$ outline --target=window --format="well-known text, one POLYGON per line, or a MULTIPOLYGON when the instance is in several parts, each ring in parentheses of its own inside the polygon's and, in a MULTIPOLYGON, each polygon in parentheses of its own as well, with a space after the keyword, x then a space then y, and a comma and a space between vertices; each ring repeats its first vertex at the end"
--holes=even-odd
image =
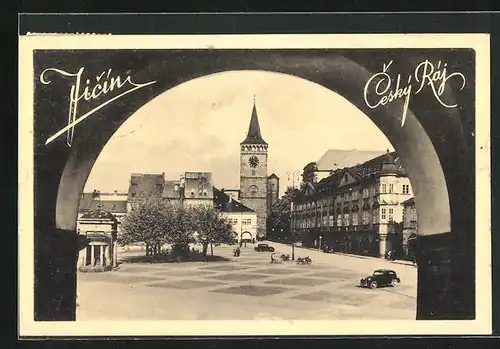
POLYGON ((249 218, 244 218, 246 219, 242 219, 242 224, 245 225, 250 225, 251 223, 251 219, 249 218))
POLYGON ((369 192, 367 188, 366 188, 364 189, 363 190, 363 198, 368 198, 369 196, 369 192))
POLYGON ((389 193, 393 193, 394 191, 394 184, 389 184, 389 193))
POLYGON ((384 220, 386 219, 386 210, 387 209, 383 208, 381 210, 381 219, 384 220))
POLYGON ((236 218, 229 218, 228 221, 229 224, 234 225, 238 224, 238 219, 236 218))
POLYGON ((342 226, 342 217, 339 213, 337 216, 337 220, 336 225, 338 226, 342 226))
POLYGON ((387 191, 387 186, 386 184, 382 184, 381 187, 381 193, 386 193, 387 191))
POLYGON ((352 194, 352 200, 357 200, 358 198, 358 191, 353 191, 352 194))
POLYGON ((377 212, 376 210, 372 216, 372 224, 376 224, 378 221, 378 217, 377 212))
POLYGON ((409 185, 407 184, 403 184, 402 187, 402 193, 405 194, 409 194, 409 185))
POLYGON ((332 227, 334 226, 334 217, 335 216, 331 215, 329 217, 329 226, 332 227))
POLYGON ((344 215, 343 220, 343 224, 344 226, 348 226, 349 224, 349 214, 347 213, 345 214, 344 215))
POLYGON ((358 219, 358 213, 353 213, 352 216, 352 224, 356 226, 359 224, 358 219))
POLYGON ((362 224, 369 224, 369 212, 367 211, 363 211, 362 216, 362 224))
POLYGON ((416 222, 417 220, 417 214, 416 210, 413 209, 411 212, 411 216, 410 216, 411 221, 416 222))
POLYGON ((389 212, 388 213, 388 218, 389 222, 393 222, 394 218, 393 220, 393 214, 394 212, 392 208, 388 209, 389 212))

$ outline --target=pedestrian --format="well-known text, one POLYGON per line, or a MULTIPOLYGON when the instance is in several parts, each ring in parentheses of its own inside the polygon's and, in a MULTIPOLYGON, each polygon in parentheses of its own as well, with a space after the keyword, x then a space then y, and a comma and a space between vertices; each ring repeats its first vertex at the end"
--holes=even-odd
POLYGON ((271 255, 271 264, 274 263, 275 263, 275 255, 274 251, 271 255))
POLYGON ((241 252, 240 247, 237 247, 236 252, 236 256, 239 257, 241 252))

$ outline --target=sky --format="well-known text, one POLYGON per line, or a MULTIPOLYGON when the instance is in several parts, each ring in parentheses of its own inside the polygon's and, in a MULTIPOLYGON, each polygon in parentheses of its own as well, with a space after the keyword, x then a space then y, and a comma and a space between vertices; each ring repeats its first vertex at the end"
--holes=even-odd
POLYGON ((85 193, 97 189, 103 192, 116 190, 127 191, 131 173, 165 173, 166 179, 175 180, 185 171, 212 172, 215 187, 224 188, 239 188, 239 144, 246 138, 254 101, 254 95, 262 136, 268 144, 268 174, 275 173, 281 178, 280 187, 282 194, 287 185, 291 185, 287 172, 301 172, 305 165, 320 158, 329 149, 349 149, 383 151, 388 148, 392 151, 393 147, 384 135, 367 116, 340 95, 312 82, 285 74, 257 71, 234 71, 211 75, 189 81, 168 90, 143 106, 122 125, 108 142, 95 163, 85 187, 85 193))

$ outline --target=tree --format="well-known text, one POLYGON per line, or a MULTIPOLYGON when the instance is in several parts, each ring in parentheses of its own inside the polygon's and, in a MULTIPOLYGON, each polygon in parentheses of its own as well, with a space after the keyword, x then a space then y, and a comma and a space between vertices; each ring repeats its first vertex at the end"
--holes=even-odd
POLYGON ((141 242, 147 245, 146 254, 149 254, 149 247, 153 248, 153 255, 157 254, 163 244, 167 242, 166 233, 169 227, 168 216, 168 211, 163 201, 159 198, 151 197, 140 202, 122 221, 122 232, 117 241, 122 245, 124 245, 141 242))
POLYGON ((195 239, 195 241, 201 244, 203 248, 203 255, 207 255, 208 246, 213 245, 217 246, 221 244, 232 244, 236 242, 236 234, 233 230, 231 225, 228 223, 227 218, 223 216, 213 208, 203 205, 191 206, 192 228, 195 239))
POLYGON ((171 203, 167 201, 164 204, 166 208, 166 230, 165 241, 172 245, 172 249, 175 253, 183 255, 188 253, 189 249, 189 243, 194 242, 193 231, 194 233, 193 224, 193 214, 192 210, 179 203, 171 203))
POLYGON ((291 238, 291 203, 298 197, 299 189, 288 187, 283 196, 279 199, 272 205, 270 215, 268 219, 268 230, 272 231, 274 229, 275 234, 276 234, 275 238, 279 236, 281 238, 291 238), (281 230, 283 230, 283 234, 281 236, 281 230))

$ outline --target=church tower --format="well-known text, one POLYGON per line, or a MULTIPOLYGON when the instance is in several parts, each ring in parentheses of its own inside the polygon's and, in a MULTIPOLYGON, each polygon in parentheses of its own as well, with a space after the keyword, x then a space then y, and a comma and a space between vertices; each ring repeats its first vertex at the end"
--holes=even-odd
POLYGON ((254 97, 254 103, 249 127, 247 135, 244 141, 240 145, 240 191, 241 193, 240 200, 243 204, 257 212, 257 233, 258 237, 262 237, 266 235, 267 203, 267 169, 268 145, 262 137, 260 129, 254 97))

